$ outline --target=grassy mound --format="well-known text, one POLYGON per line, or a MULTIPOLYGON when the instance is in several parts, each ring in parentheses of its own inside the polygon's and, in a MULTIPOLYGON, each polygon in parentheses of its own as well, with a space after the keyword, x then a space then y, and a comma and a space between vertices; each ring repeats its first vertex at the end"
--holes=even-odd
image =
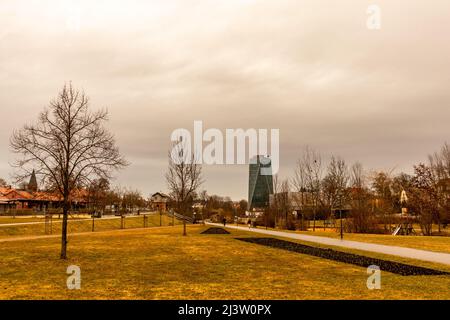
POLYGON ((203 232, 202 233, 202 234, 209 235, 220 235, 229 234, 231 233, 222 228, 212 227, 214 228, 210 228, 203 232))

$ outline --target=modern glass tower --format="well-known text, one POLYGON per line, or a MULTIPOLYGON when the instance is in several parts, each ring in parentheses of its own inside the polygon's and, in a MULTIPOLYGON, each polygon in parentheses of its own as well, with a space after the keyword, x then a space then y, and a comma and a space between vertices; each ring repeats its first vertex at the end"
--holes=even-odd
POLYGON ((249 198, 248 202, 249 210, 256 209, 263 209, 269 207, 270 197, 273 193, 273 181, 272 168, 271 161, 269 157, 261 156, 257 156, 250 162, 249 179, 249 198))

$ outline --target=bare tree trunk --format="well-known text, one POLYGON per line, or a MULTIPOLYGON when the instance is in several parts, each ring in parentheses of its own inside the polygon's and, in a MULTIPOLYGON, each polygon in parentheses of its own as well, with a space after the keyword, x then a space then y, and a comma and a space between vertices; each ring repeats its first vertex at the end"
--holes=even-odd
POLYGON ((69 207, 68 202, 68 198, 69 197, 65 196, 63 207, 63 214, 62 231, 61 252, 60 258, 64 260, 67 259, 67 233, 68 217, 69 207))
POLYGON ((316 208, 314 208, 313 215, 313 221, 314 219, 313 224, 313 232, 315 232, 316 226, 316 208))
POLYGON ((302 216, 301 221, 302 231, 306 230, 305 229, 304 222, 304 214, 302 210, 302 214, 301 212, 302 216))

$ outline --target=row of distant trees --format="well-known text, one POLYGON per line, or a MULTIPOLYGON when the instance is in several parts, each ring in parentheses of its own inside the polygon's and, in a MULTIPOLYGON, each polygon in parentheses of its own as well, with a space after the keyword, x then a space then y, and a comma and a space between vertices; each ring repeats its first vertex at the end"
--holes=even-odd
POLYGON ((244 216, 248 208, 248 203, 246 200, 242 200, 236 203, 229 197, 224 197, 216 195, 208 195, 207 191, 203 190, 197 198, 196 203, 201 204, 201 212, 205 218, 211 218, 215 216, 221 220, 220 218, 225 218, 229 220, 233 221, 236 216, 239 217, 244 216))
MULTIPOLYGON (((116 186, 112 187, 109 180, 104 178, 94 180, 82 189, 86 191, 83 195, 83 199, 87 204, 86 210, 92 213, 97 212, 106 213, 110 213, 114 210, 118 213, 126 213, 135 211, 141 209, 149 209, 151 202, 149 198, 145 198, 139 190, 138 190, 116 186)), ((0 178, 0 187, 8 187, 10 186, 5 179, 0 178)), ((19 190, 27 190, 27 184, 22 182, 19 186, 19 190)), ((55 192, 51 188, 46 191, 55 192)))
POLYGON ((112 188, 108 180, 104 179, 98 179, 93 181, 87 189, 86 202, 88 203, 90 211, 99 212, 113 213, 112 209, 117 213, 127 213, 142 209, 149 208, 150 204, 150 200, 143 197, 141 191, 126 188, 116 187, 112 188))
POLYGON ((428 162, 414 166, 414 174, 410 175, 405 173, 395 174, 391 171, 380 171, 366 170, 361 163, 347 164, 345 160, 339 157, 332 156, 329 162, 325 163, 321 154, 310 148, 306 148, 298 162, 292 178, 281 181, 275 176, 274 181, 275 196, 270 208, 266 214, 270 223, 289 228, 295 228, 296 219, 292 216, 293 206, 301 208, 300 213, 303 218, 311 219, 315 230, 317 219, 334 219, 337 212, 349 212, 345 227, 352 232, 379 232, 379 225, 383 226, 385 232, 389 231, 390 225, 396 221, 397 214, 402 211, 402 207, 406 207, 411 215, 416 217, 425 235, 432 235, 432 224, 437 224, 440 232, 442 226, 446 226, 450 221, 449 181, 450 177, 450 147, 446 142, 439 151, 429 156, 428 162), (401 195, 404 190, 409 200, 405 203, 401 203, 401 195), (293 200, 289 195, 292 190, 294 194, 293 200))
POLYGON ((169 165, 166 175, 166 180, 172 201, 171 206, 177 212, 187 216, 191 216, 195 213, 200 214, 205 218, 209 218, 215 215, 224 218, 232 219, 236 216, 240 216, 244 215, 247 209, 247 201, 241 200, 237 206, 234 203, 229 197, 223 197, 215 195, 208 195, 207 191, 199 191, 204 181, 202 173, 202 167, 197 160, 195 154, 185 152, 190 149, 186 147, 185 142, 181 139, 172 145, 172 150, 169 151, 168 161, 169 165), (201 204, 200 208, 195 208, 194 204, 201 204))

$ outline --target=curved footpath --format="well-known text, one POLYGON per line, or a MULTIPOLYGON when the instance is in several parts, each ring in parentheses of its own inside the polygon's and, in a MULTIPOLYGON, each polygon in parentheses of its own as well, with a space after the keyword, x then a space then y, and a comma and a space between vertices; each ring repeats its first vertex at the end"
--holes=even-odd
MULTIPOLYGON (((425 261, 450 265, 450 254, 402 247, 376 244, 362 242, 343 240, 331 238, 298 234, 294 233, 285 232, 260 229, 250 229, 247 227, 239 227, 230 225, 225 228, 255 233, 300 240, 326 245, 336 246, 384 254, 392 255, 407 258, 425 261)), ((207 225, 223 227, 223 225, 219 224, 208 223, 207 225)))

